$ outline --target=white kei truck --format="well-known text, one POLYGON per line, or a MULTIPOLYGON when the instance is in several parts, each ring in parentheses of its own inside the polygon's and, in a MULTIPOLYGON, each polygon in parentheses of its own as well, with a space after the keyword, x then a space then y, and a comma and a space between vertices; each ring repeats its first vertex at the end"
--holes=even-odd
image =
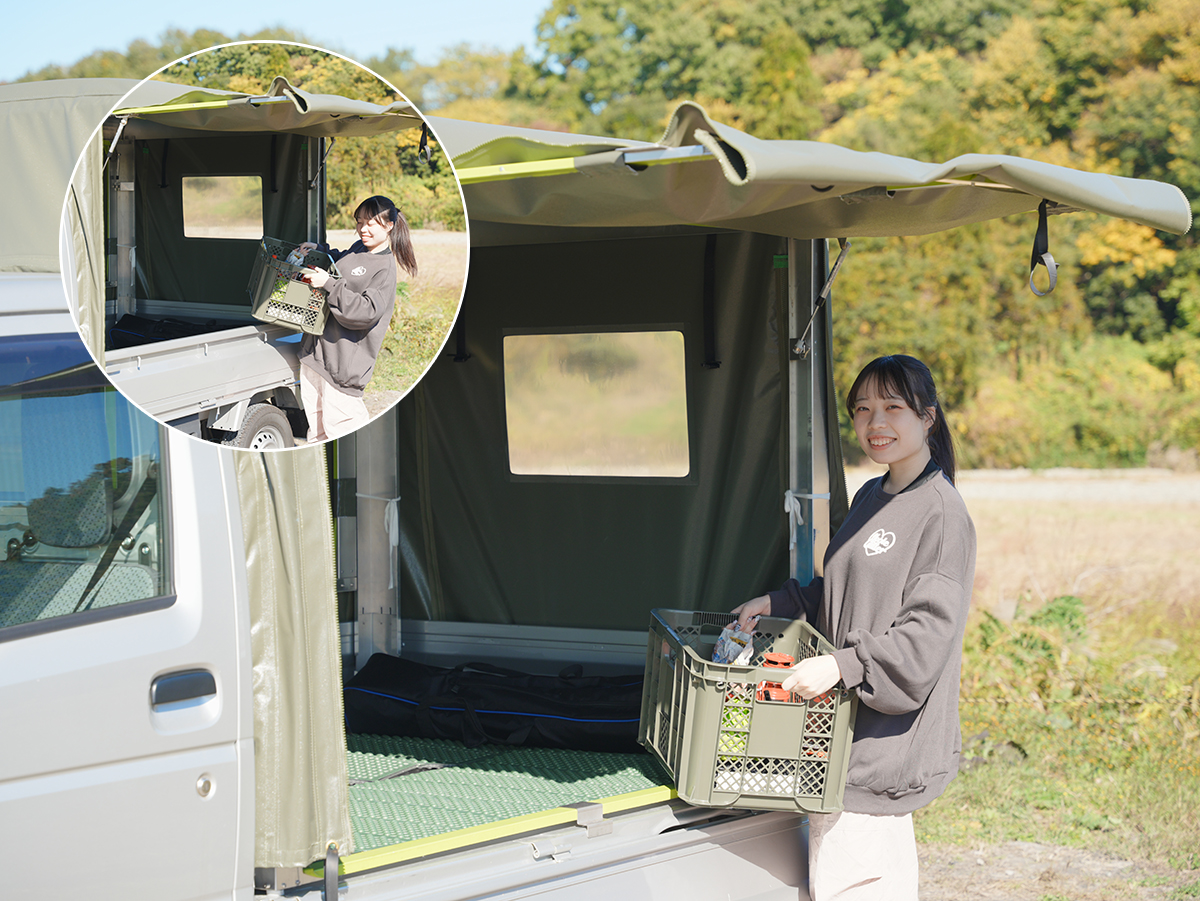
POLYGON ((470 661, 550 675, 574 664, 599 674, 642 673, 652 609, 721 612, 791 576, 810 578, 846 507, 830 352, 830 239, 931 232, 998 216, 1060 212, 1087 209, 1182 234, 1192 225, 1188 202, 1175 187, 996 156, 968 155, 938 165, 812 143, 755 140, 683 104, 659 144, 441 120, 435 125, 463 180, 473 244, 469 283, 452 341, 424 378, 392 411, 336 444, 265 453, 217 447, 150 419, 112 387, 76 335, 68 304, 104 312, 80 281, 91 245, 68 187, 78 154, 129 84, 89 81, 0 87, 7 167, 3 206, 23 227, 0 244, 0 517, 7 549, 0 576, 0 845, 10 857, 0 887, 4 901, 189 901, 267 897, 375 899, 807 899, 805 807, 693 806, 650 755, 572 751, 569 766, 546 750, 399 740, 345 729, 342 687, 377 653, 450 668, 470 661))

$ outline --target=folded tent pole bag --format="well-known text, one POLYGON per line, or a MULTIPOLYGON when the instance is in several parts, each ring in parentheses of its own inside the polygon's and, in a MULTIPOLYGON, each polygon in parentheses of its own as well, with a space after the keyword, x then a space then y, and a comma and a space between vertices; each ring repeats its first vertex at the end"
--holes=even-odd
POLYGON ((470 663, 451 668, 437 667, 378 653, 346 685, 344 698, 347 732, 459 740, 470 748, 486 743, 615 752, 643 752, 637 741, 643 673, 615 676, 583 676, 580 665, 569 667, 556 676, 535 675, 481 663, 470 663))

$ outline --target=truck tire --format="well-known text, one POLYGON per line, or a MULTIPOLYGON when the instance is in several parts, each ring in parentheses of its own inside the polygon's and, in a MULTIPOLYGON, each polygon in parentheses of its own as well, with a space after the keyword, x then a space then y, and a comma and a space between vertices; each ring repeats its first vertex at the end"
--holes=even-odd
POLYGON ((239 430, 225 438, 222 443, 228 446, 258 450, 266 450, 292 447, 295 445, 291 424, 286 414, 272 404, 263 402, 250 406, 239 430))

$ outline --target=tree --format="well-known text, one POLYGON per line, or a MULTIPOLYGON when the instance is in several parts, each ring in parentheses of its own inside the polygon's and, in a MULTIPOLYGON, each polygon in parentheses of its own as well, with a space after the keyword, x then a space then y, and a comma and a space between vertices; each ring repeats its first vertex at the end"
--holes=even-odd
POLYGON ((555 0, 538 26, 538 43, 544 55, 538 64, 538 82, 529 86, 549 100, 574 105, 581 126, 628 137, 658 138, 669 108, 682 99, 727 102, 739 120, 771 134, 803 139, 818 121, 813 111, 820 95, 808 64, 808 46, 788 23, 780 4, 769 0, 686 0, 682 2, 598 0, 586 4, 555 0))

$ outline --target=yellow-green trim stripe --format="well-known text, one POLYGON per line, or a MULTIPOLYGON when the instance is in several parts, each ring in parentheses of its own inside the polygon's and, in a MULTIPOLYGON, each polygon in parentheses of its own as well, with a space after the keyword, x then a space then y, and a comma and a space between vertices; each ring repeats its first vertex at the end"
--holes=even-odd
POLYGON ((486 182, 509 180, 519 178, 571 174, 577 172, 574 157, 528 162, 508 163, 500 165, 459 168, 455 170, 460 182, 465 185, 486 182))
POLYGON ((231 100, 216 100, 183 104, 170 104, 158 106, 122 109, 115 111, 112 115, 117 117, 124 116, 147 115, 196 110, 225 108, 231 105, 231 100))
MULTIPOLYGON (((578 811, 572 808, 557 807, 546 811, 510 818, 385 847, 351 854, 340 859, 339 875, 348 875, 397 864, 429 855, 451 851, 477 844, 573 823, 577 820, 578 811)), ((675 800, 678 796, 675 788, 664 785, 596 800, 607 815, 675 800)), ((324 862, 319 860, 304 870, 307 875, 320 878, 324 876, 324 862)))

